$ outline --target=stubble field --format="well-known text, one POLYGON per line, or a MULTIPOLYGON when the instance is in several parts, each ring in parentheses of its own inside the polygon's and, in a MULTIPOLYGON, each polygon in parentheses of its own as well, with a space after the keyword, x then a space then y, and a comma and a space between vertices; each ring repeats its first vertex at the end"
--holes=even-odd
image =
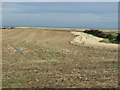
POLYGON ((6 30, 2 30, 2 51, 3 63, 2 67, 3 77, 3 88, 114 88, 118 87, 118 73, 117 69, 118 55, 118 50, 113 48, 98 47, 96 48, 82 44, 76 45, 69 42, 73 41, 76 36, 71 33, 68 31, 43 30, 37 29, 4 29, 6 30))

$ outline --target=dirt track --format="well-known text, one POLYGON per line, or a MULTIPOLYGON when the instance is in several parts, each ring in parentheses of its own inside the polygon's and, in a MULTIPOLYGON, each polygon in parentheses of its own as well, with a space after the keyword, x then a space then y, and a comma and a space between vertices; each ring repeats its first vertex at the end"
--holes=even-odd
POLYGON ((76 87, 80 88, 101 87, 106 87, 110 88, 113 87, 117 87, 117 67, 114 65, 117 64, 118 56, 117 57, 118 52, 116 49, 104 48, 96 48, 82 45, 74 45, 69 42, 73 41, 75 38, 75 36, 69 32, 59 31, 49 31, 45 30, 29 29, 15 29, 11 30, 3 30, 3 87, 15 88, 24 87, 76 87), (16 50, 16 48, 20 48, 22 50, 16 50))

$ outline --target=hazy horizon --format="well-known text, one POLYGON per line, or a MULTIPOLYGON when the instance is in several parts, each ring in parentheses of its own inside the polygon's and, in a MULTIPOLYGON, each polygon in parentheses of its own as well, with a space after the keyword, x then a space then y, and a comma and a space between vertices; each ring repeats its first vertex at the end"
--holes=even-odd
POLYGON ((14 2, 4 2, 2 6, 2 26, 5 27, 43 27, 68 28, 82 28, 101 29, 117 29, 118 27, 118 3, 116 2, 44 2, 46 3, 40 2, 19 2, 20 3, 14 2))

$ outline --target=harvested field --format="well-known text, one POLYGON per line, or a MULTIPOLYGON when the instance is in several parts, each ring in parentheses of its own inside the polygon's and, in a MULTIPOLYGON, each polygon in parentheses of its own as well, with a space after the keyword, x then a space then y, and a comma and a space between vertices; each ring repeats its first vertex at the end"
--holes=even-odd
POLYGON ((2 30, 2 37, 3 39, 2 43, 3 47, 2 46, 3 52, 2 51, 3 63, 3 88, 57 88, 117 88, 118 86, 118 73, 117 69, 118 55, 118 50, 115 48, 110 48, 98 46, 97 48, 82 44, 71 44, 71 40, 72 41, 77 37, 70 32, 53 30, 51 30, 31 29, 26 29, 20 28, 22 29, 16 28, 18 29, 8 29, 2 30))

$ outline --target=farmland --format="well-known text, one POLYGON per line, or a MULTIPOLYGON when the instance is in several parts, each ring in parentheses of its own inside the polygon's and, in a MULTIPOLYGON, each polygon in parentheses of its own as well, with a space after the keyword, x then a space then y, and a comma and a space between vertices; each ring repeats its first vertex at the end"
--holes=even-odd
MULTIPOLYGON (((23 28, 16 28, 14 29, 3 29, 2 32, 2 52, 3 62, 2 69, 3 75, 3 88, 114 88, 118 87, 118 73, 116 64, 118 63, 118 50, 116 45, 110 46, 112 45, 109 45, 109 49, 107 46, 103 47, 101 45, 95 44, 97 45, 80 43, 79 44, 71 43, 76 37, 76 35, 72 34, 71 31, 77 32, 81 32, 83 30, 71 30, 65 29, 67 30, 50 29, 32 28, 33 29, 23 28)), ((82 35, 84 34, 79 34, 82 35)))

